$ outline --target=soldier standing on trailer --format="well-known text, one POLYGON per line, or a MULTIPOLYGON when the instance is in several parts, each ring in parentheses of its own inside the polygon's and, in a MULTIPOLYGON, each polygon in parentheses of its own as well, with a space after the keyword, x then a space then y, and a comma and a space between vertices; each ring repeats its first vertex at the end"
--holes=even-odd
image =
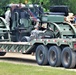
POLYGON ((8 26, 10 26, 10 22, 11 12, 9 7, 5 13, 5 19, 7 23, 8 26))

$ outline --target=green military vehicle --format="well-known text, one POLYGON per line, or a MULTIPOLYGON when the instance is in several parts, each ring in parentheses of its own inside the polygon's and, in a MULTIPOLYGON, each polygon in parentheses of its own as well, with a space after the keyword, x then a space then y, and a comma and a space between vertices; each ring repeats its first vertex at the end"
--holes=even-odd
MULTIPOLYGON (((30 18, 23 18, 19 18, 19 13, 23 13, 24 12, 19 12, 24 9, 26 8, 24 8, 20 9, 14 10, 13 14, 14 14, 12 21, 12 25, 9 30, 8 26, 7 28, 6 26, 7 31, 6 31, 9 35, 9 37, 10 37, 8 41, 5 38, 2 33, 0 33, 1 34, 3 35, 0 37, 4 38, 4 39, 5 40, 1 39, 2 41, 0 43, 0 56, 2 56, 6 54, 8 52, 20 53, 27 54, 32 54, 30 53, 35 52, 36 54, 36 60, 39 65, 45 65, 49 63, 50 66, 57 67, 61 66, 61 65, 66 68, 74 68, 76 64, 76 30, 74 26, 65 22, 64 20, 65 16, 63 15, 59 15, 59 13, 54 14, 56 13, 49 15, 51 14, 42 14, 42 16, 41 16, 39 24, 40 24, 40 30, 43 31, 42 25, 46 26, 45 30, 47 30, 43 33, 41 33, 37 34, 38 37, 34 39, 31 40, 31 41, 27 39, 27 37, 30 38, 30 32, 28 35, 27 31, 28 33, 27 29, 29 30, 30 26, 31 27, 30 31, 32 30, 34 26, 33 23, 32 23, 30 18), (18 29, 19 31, 20 32, 22 36, 21 37, 25 37, 24 41, 18 40, 20 41, 15 40, 17 39, 17 36, 20 37, 20 34, 19 35, 14 34, 17 32, 18 29), (18 24, 19 26, 19 28, 15 28, 17 27, 18 24), (19 20, 21 19, 21 21, 19 20), (24 24, 21 24, 22 23, 24 24)), ((7 26, 4 19, 2 18, 0 18, 1 20, 0 26, 5 26, 3 25, 7 26)), ((5 30, 3 30, 3 32, 4 34, 5 30)))
MULTIPOLYGON (((27 5, 21 4, 22 5, 18 4, 9 4, 4 8, 6 12, 8 9, 9 8, 11 12, 10 22, 10 26, 8 27, 8 25, 4 25, 7 26, 10 30, 8 30, 12 33, 10 33, 11 37, 10 35, 11 41, 15 42, 22 41, 23 41, 24 35, 26 36, 30 36, 31 29, 32 30, 33 30, 37 20, 39 18, 39 14, 42 14, 40 13, 39 13, 39 9, 41 13, 42 11, 42 10, 40 6, 36 4, 31 4, 27 5)), ((3 20, 5 18, 3 14, 2 17, 3 15, 3 19, 1 16, 1 20, 3 20)), ((3 22, 5 23, 4 20, 3 22)))

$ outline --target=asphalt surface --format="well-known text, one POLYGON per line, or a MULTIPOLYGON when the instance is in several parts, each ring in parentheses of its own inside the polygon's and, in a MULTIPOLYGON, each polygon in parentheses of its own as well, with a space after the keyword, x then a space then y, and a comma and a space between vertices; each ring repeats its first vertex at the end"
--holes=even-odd
MULTIPOLYGON (((5 56, 0 56, 0 62, 14 63, 15 64, 33 65, 33 66, 40 66, 37 63, 35 58, 35 55, 32 56, 31 54, 20 54, 20 53, 6 53, 6 55, 5 56)), ((57 67, 57 68, 55 67, 55 69, 69 70, 69 71, 75 71, 76 72, 76 68, 73 69, 66 69, 62 67, 57 67)), ((47 67, 50 68, 51 67, 52 68, 51 66, 47 65, 46 66, 42 66, 42 67, 47 67)), ((54 68, 54 67, 53 68, 54 68)))
POLYGON ((0 56, 0 62, 6 62, 19 64, 26 64, 33 65, 37 65, 35 58, 35 56, 33 56, 30 54, 26 54, 14 53, 6 53, 6 55, 4 56, 0 56))

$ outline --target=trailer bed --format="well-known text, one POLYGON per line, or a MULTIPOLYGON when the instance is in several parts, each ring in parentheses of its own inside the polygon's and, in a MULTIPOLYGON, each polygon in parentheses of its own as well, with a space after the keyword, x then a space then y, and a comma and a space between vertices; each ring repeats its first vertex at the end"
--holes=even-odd
POLYGON ((33 50, 31 50, 34 45, 38 44, 49 45, 50 43, 50 45, 54 44, 58 46, 65 45, 67 45, 74 50, 76 50, 74 46, 72 45, 76 45, 76 39, 62 39, 56 38, 58 39, 35 39, 29 42, 0 42, 0 52, 17 52, 26 53, 31 51, 33 50))

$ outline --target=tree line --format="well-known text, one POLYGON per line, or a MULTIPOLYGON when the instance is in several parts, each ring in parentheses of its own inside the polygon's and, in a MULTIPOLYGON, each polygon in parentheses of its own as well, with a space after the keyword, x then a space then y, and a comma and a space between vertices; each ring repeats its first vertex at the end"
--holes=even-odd
MULTIPOLYGON (((45 11, 49 10, 50 6, 55 5, 67 5, 69 8, 70 12, 74 13, 75 15, 76 13, 76 5, 75 7, 76 3, 76 0, 0 0, 0 8, 2 7, 4 7, 8 4, 13 3, 21 3, 19 2, 24 3, 26 2, 24 1, 28 1, 28 3, 36 3, 41 4, 42 2, 43 7, 47 10, 45 11)), ((3 11, 0 9, 0 10, 0 15, 3 11)))

